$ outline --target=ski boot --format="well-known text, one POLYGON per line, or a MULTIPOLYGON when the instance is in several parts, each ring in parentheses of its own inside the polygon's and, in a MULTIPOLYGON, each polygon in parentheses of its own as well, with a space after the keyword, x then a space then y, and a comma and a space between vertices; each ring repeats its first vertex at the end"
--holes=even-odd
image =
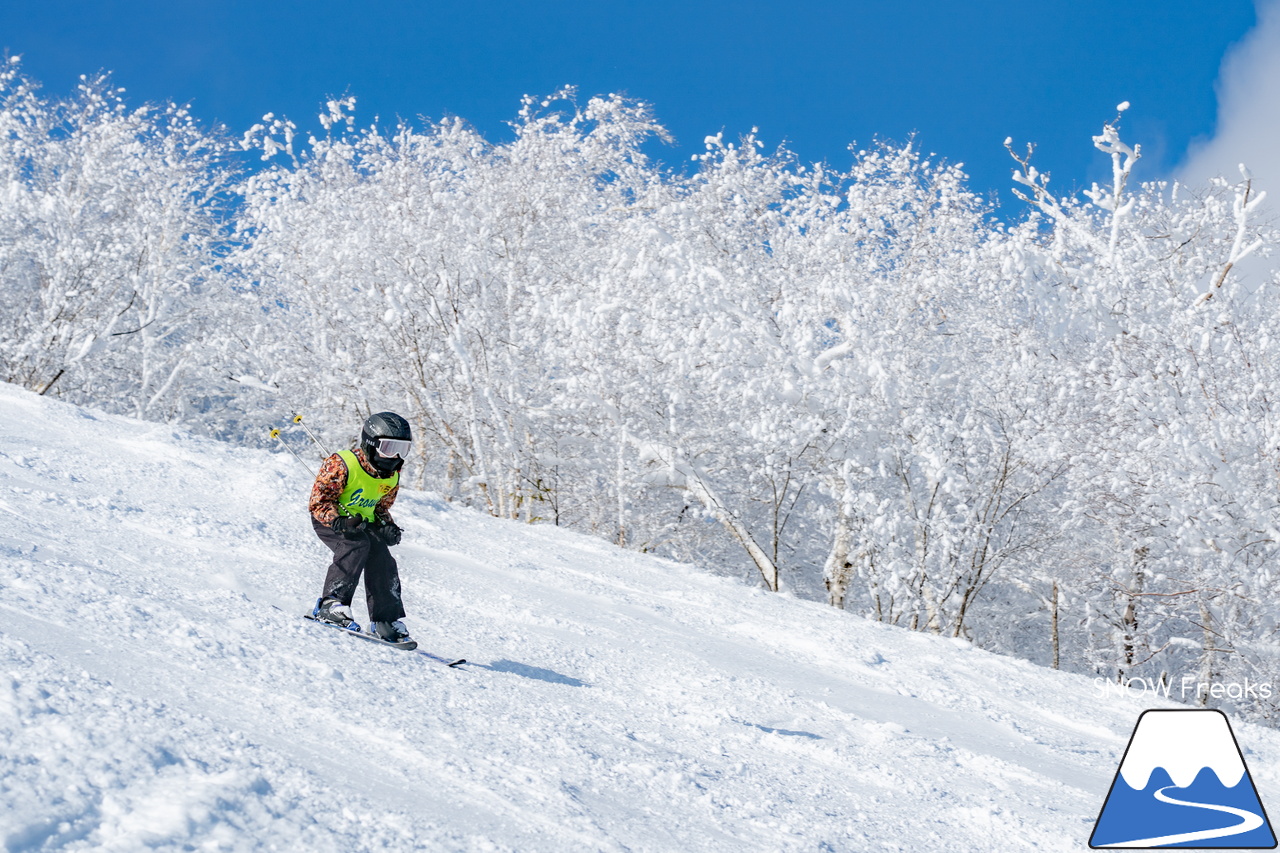
POLYGON ((358 631, 359 627, 354 621, 353 613, 348 605, 344 605, 335 599, 322 599, 317 601, 312 615, 319 620, 345 628, 358 631))
POLYGON ((402 621, 397 620, 392 622, 380 621, 371 621, 369 627, 369 632, 385 641, 393 643, 404 643, 410 641, 410 634, 402 621))

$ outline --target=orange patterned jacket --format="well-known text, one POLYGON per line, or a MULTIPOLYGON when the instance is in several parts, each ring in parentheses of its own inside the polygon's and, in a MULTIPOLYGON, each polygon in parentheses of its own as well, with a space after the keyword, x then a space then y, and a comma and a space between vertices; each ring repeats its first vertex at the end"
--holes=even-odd
MULTIPOLYGON (((327 526, 340 514, 338 500, 347 483, 347 466, 338 454, 333 454, 323 462, 311 491, 309 509, 311 516, 317 521, 327 526)), ((398 495, 398 484, 380 500, 374 511, 376 519, 383 522, 392 522, 389 510, 398 495)), ((381 476, 368 462, 362 450, 356 448, 354 452, 363 469, 373 477, 381 476)))

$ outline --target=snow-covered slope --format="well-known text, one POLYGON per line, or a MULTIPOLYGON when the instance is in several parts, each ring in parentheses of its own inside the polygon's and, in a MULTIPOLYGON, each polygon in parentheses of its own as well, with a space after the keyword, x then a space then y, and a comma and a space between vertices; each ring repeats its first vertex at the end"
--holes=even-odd
MULTIPOLYGON (((0 845, 6 850, 255 850, 786 851, 1083 849, 1137 716, 1150 702, 1101 695, 1089 681, 976 651, 964 644, 894 629, 547 527, 527 527, 445 504, 429 494, 405 492, 395 511, 407 534, 398 552, 413 632, 426 649, 475 662, 463 671, 348 638, 297 618, 313 601, 327 559, 306 522, 307 477, 293 458, 188 437, 169 428, 78 410, 0 385, 0 845)), ((1280 802, 1280 735, 1236 724, 1263 801, 1280 802)))

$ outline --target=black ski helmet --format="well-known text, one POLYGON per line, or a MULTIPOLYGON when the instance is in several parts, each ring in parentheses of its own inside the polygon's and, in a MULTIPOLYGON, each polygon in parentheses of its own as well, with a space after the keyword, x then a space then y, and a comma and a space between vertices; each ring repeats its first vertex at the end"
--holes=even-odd
POLYGON ((360 447, 365 457, 377 470, 385 475, 389 475, 402 467, 404 459, 400 457, 387 458, 377 453, 377 443, 379 439, 386 438, 411 441, 412 436, 409 424, 403 417, 391 412, 381 412, 372 415, 365 420, 361 432, 360 447))

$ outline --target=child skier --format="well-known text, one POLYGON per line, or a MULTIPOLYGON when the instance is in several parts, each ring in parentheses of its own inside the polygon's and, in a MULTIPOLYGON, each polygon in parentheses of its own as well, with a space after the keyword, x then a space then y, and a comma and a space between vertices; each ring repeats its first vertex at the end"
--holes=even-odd
POLYGON ((312 488, 309 505, 313 526, 319 538, 334 554, 325 578, 322 594, 312 614, 318 618, 347 628, 354 621, 350 606, 363 573, 371 632, 391 642, 406 642, 410 635, 401 619, 405 616, 397 565, 388 548, 401 542, 401 530, 395 523, 389 511, 398 493, 399 471, 412 445, 409 423, 397 414, 384 411, 370 416, 363 424, 358 448, 333 454, 324 461, 312 488))

